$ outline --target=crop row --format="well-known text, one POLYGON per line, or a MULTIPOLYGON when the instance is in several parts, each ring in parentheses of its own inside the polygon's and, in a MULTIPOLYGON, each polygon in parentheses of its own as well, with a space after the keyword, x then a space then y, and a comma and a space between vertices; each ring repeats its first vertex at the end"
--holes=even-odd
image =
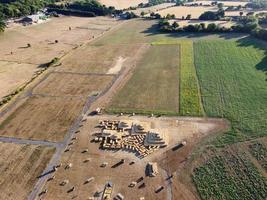
POLYGON ((263 168, 267 171, 267 149, 264 145, 264 144, 257 142, 250 144, 249 147, 249 152, 256 158, 263 168))
POLYGON ((255 167, 250 161, 245 158, 245 155, 237 154, 233 154, 229 152, 224 152, 222 155, 213 157, 209 160, 202 166, 194 170, 193 179, 198 191, 201 198, 202 199, 252 199, 250 200, 256 199, 260 200, 262 199, 266 199, 267 195, 267 180, 259 173, 255 167))

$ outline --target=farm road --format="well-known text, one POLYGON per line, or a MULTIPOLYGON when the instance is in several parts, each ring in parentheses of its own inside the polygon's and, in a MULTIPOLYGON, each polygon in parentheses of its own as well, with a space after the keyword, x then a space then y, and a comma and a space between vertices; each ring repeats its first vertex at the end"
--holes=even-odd
POLYGON ((45 141, 32 140, 16 138, 8 137, 0 137, 0 142, 9 143, 19 144, 34 145, 38 145, 49 146, 58 148, 62 146, 60 145, 62 144, 53 142, 45 141))

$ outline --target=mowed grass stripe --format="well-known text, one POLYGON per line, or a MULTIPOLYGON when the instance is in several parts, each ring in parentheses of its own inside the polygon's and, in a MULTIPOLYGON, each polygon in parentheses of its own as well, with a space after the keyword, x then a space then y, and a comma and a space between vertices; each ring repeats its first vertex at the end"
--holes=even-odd
POLYGON ((137 63, 137 67, 132 76, 125 86, 119 91, 113 99, 108 110, 114 112, 127 111, 139 113, 148 113, 145 111, 153 112, 156 114, 178 114, 179 110, 179 45, 152 45, 144 55, 142 59, 137 63))
POLYGON ((206 113, 210 116, 214 116, 225 117, 231 121, 233 129, 230 140, 228 136, 227 142, 233 142, 237 134, 248 139, 252 137, 266 136, 267 132, 267 106, 266 108, 267 92, 266 76, 263 71, 267 64, 266 54, 266 50, 258 40, 250 38, 237 41, 202 41, 196 42, 194 47, 195 51, 195 63, 203 97, 203 102, 206 113))
POLYGON ((180 44, 180 63, 181 61, 180 68, 180 114, 182 115, 199 116, 203 115, 204 111, 203 110, 200 96, 200 92, 198 84, 198 80, 194 64, 194 57, 193 42, 189 40, 184 40, 179 42, 180 44))

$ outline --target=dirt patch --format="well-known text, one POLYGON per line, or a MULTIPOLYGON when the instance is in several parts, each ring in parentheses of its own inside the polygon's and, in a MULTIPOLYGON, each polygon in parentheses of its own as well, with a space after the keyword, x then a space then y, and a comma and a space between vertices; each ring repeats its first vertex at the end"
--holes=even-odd
POLYGON ((4 143, 0 143, 0 150, 1 154, 0 161, 0 188, 1 192, 0 197, 2 199, 11 200, 16 199, 21 200, 26 199, 32 189, 33 185, 37 181, 37 177, 42 173, 54 153, 54 149, 49 147, 36 146, 32 145, 21 145, 4 143))
POLYGON ((81 74, 69 73, 65 73, 59 72, 57 73, 52 73, 32 91, 35 94, 41 94, 55 96, 71 96, 86 97, 93 94, 95 95, 99 94, 103 90, 110 84, 114 77, 113 76, 97 75, 81 74))
MULTIPOLYGON (((190 151, 186 150, 187 153, 183 153, 178 149, 176 154, 170 155, 173 158, 169 160, 163 165, 159 164, 159 175, 153 178, 145 176, 145 167, 148 162, 160 159, 162 154, 169 151, 180 142, 186 139, 189 143, 190 140, 199 140, 204 136, 218 131, 221 126, 227 127, 227 125, 223 120, 211 119, 189 118, 150 118, 138 116, 132 117, 98 116, 100 117, 88 117, 87 121, 83 122, 79 132, 75 135, 76 139, 73 144, 70 144, 71 150, 64 154, 61 161, 62 167, 56 173, 56 179, 47 183, 45 187, 49 191, 43 199, 58 199, 71 198, 75 197, 81 199, 92 197, 97 192, 102 192, 107 181, 111 181, 114 184, 113 197, 118 193, 122 193, 126 199, 138 199, 145 196, 145 199, 167 199, 172 196, 170 188, 172 184, 169 184, 168 175, 165 170, 171 160, 183 160, 190 155, 190 151), (94 138, 94 133, 98 132, 95 127, 99 121, 104 119, 115 120, 137 120, 141 122, 148 123, 155 128, 160 128, 168 133, 170 138, 169 146, 154 153, 144 159, 139 159, 132 153, 121 151, 107 151, 99 150, 99 144, 89 142, 94 138), (125 159, 125 163, 117 167, 111 167, 122 159, 125 159), (127 186, 133 181, 136 181, 139 183, 133 189, 127 186), (93 182, 86 184, 84 182, 91 177, 95 178, 93 182), (70 182, 64 186, 59 185, 64 179, 70 182), (71 162, 73 166, 67 170, 63 168, 71 162), (165 188, 159 193, 154 192, 161 186, 165 188), (104 168, 100 167, 103 162, 107 162, 108 166, 104 168), (74 192, 67 191, 74 186, 75 188, 74 192), (142 183, 145 183, 145 188, 141 187, 142 183), (139 177, 145 178, 138 182, 139 177), (81 153, 87 148, 87 152, 81 153), (129 164, 134 160, 135 164, 129 164)), ((174 169, 178 169, 181 164, 178 162, 174 169)), ((191 144, 188 148, 191 148, 191 144)))
POLYGON ((84 104, 86 100, 68 98, 40 97, 33 96, 29 98, 20 106, 3 119, 3 121, 0 126, 0 136, 9 136, 13 137, 39 140, 58 141, 62 141, 65 135, 74 121, 78 116, 81 111, 84 104))
POLYGON ((110 69, 109 70, 107 73, 108 74, 116 74, 120 71, 122 67, 124 62, 125 62, 127 58, 119 57, 116 62, 115 66, 114 66, 110 69))

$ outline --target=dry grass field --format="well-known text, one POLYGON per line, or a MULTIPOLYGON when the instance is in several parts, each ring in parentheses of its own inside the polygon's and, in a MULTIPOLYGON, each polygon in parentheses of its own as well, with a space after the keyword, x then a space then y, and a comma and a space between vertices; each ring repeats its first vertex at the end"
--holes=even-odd
POLYGON ((54 148, 30 145, 21 145, 4 143, 0 143, 0 150, 1 154, 0 159, 0 172, 1 176, 0 181, 0 199, 11 200, 22 200, 26 199, 32 189, 34 184, 37 180, 37 177, 42 173, 52 156, 54 152, 54 148))
MULTIPOLYGON (((244 6, 249 2, 242 1, 244 2, 240 1, 216 1, 219 3, 223 3, 225 7, 226 6, 237 6, 242 5, 240 6, 244 6)), ((196 3, 202 3, 204 5, 209 5, 213 2, 211 1, 207 1, 203 0, 205 1, 196 1, 196 3)), ((185 3, 188 4, 192 4, 191 2, 189 3, 185 3)))
POLYGON ((5 96, 16 90, 17 88, 25 83, 25 81, 30 80, 33 74, 39 70, 36 66, 37 65, 22 63, 21 64, 14 62, 4 61, 0 61, 0 99, 5 96))
POLYGON ((207 26, 208 24, 215 23, 217 25, 222 26, 220 27, 225 27, 229 28, 234 25, 235 25, 235 22, 229 21, 210 21, 196 20, 171 20, 168 22, 173 23, 175 21, 179 24, 180 27, 191 25, 193 25, 203 23, 207 26))
POLYGON ((158 13, 162 16, 166 16, 168 14, 174 14, 176 18, 181 19, 183 17, 185 17, 190 14, 191 15, 191 19, 198 19, 201 14, 207 11, 216 11, 219 9, 216 7, 207 7, 201 6, 197 7, 181 6, 176 6, 178 7, 173 7, 159 11, 158 13))
POLYGON ((157 112, 179 112, 179 45, 154 45, 149 48, 138 63, 133 75, 127 83, 114 97, 111 102, 109 110, 119 112, 121 111, 132 112, 152 111, 157 112))
POLYGON ((117 63, 120 58, 127 59, 133 55, 137 53, 137 51, 141 48, 141 44, 131 44, 127 45, 121 44, 119 45, 99 45, 101 46, 86 45, 78 49, 67 56, 62 60, 62 67, 55 70, 60 71, 66 71, 84 73, 108 73, 109 69, 113 68, 117 63))
POLYGON ((33 92, 35 94, 45 94, 43 95, 66 97, 68 96, 87 97, 93 93, 95 94, 99 93, 107 87, 111 82, 114 77, 113 76, 103 75, 96 75, 68 73, 61 72, 59 73, 54 72, 54 73, 49 74, 49 76, 34 89, 33 92))
POLYGON ((161 3, 163 4, 159 4, 157 5, 144 8, 139 8, 135 10, 133 10, 133 12, 139 15, 142 13, 140 12, 145 12, 146 14, 159 11, 175 5, 175 3, 161 3))
MULTIPOLYGON (((126 199, 138 199, 143 196, 146 200, 165 199, 172 198, 171 188, 177 186, 181 182, 173 182, 172 187, 166 179, 173 171, 182 166, 183 160, 187 158, 192 149, 192 144, 204 136, 225 129, 227 125, 224 120, 210 119, 188 118, 150 118, 137 116, 128 118, 127 116, 122 117, 110 116, 105 116, 95 117, 87 117, 87 120, 80 129, 80 132, 75 135, 77 139, 74 144, 70 144, 71 151, 64 153, 61 161, 62 166, 55 174, 56 178, 45 185, 43 189, 48 189, 48 193, 41 198, 46 199, 69 199, 73 198, 80 199, 85 199, 93 196, 98 192, 102 192, 107 181, 112 181, 114 188, 112 198, 118 193, 122 193, 126 199), (123 151, 104 151, 99 149, 99 144, 90 142, 94 137, 94 133, 100 130, 95 127, 99 121, 104 119, 115 120, 137 120, 144 123, 148 123, 151 128, 160 129, 168 134, 169 138, 169 145, 166 149, 162 149, 141 160, 134 155, 134 153, 123 151), (152 161, 158 161, 159 167, 159 175, 152 178, 145 175, 145 167, 147 163, 152 161), (188 146, 175 152, 171 149, 184 139, 188 142, 188 146), (133 181, 137 181, 141 177, 145 178, 133 188, 127 186, 133 181), (114 168, 111 167, 122 159, 126 159, 124 164, 114 168), (95 177, 94 181, 86 184, 85 180, 91 177, 95 177), (158 193, 154 193, 159 186, 164 186, 164 189, 158 193), (64 179, 70 182, 64 186, 59 185, 64 179), (99 167, 104 162, 108 162, 108 166, 104 168, 99 167), (74 165, 69 169, 64 169, 70 162, 74 165), (72 193, 67 191, 74 186, 76 188, 72 193), (138 188, 143 182, 146 184, 145 188, 138 188), (83 149, 88 149, 88 152, 82 153, 83 149), (172 162, 164 162, 171 158, 172 162), (89 162, 83 162, 88 158, 89 162), (132 165, 128 163, 135 161, 132 165)), ((183 193, 183 191, 178 191, 176 195, 183 193)), ((190 191, 185 191, 192 195, 190 191)))
POLYGON ((41 69, 40 65, 50 62, 54 57, 61 57, 73 49, 81 45, 102 34, 119 23, 119 22, 114 19, 103 17, 90 18, 74 17, 61 17, 57 18, 53 18, 44 23, 41 24, 24 27, 20 25, 10 27, 2 34, 0 34, 0 44, 1 48, 0 55, 0 84, 5 87, 1 87, 0 98, 8 94, 22 84, 28 81, 33 75, 37 71, 41 69), (26 48, 28 43, 32 45, 30 48, 26 48), (58 43, 54 42, 58 39, 58 43), (71 27, 71 32, 68 28, 71 27))
POLYGON ((0 126, 0 135, 13 137, 39 140, 54 141, 61 141, 64 137, 70 127, 81 111, 85 100, 78 99, 59 97, 38 97, 34 96, 27 99, 22 105, 17 108, 6 117, 0 126))
POLYGON ((134 7, 141 3, 148 3, 148 0, 100 0, 98 1, 104 5, 109 6, 113 6, 117 9, 125 9, 130 7, 134 7))

